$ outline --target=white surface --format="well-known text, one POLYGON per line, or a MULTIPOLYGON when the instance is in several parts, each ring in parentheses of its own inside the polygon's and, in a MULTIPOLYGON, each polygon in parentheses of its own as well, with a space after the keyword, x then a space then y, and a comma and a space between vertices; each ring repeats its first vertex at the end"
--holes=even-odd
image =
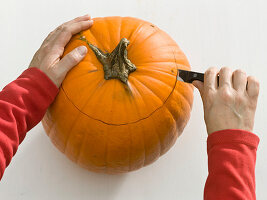
MULTIPOLYGON (((152 22, 167 32, 176 40, 187 56, 194 70, 199 71, 204 71, 210 66, 229 66, 234 69, 242 68, 250 75, 254 75, 260 80, 261 90, 255 122, 255 131, 261 138, 258 153, 256 170, 257 196, 259 200, 267 200, 267 128, 266 124, 267 82, 267 5, 266 1, 248 0, 178 0, 135 0, 131 1, 119 0, 101 0, 96 1, 80 0, 71 1, 63 0, 51 0, 39 1, 35 0, 15 1, 1 0, 0 7, 0 58, 0 84, 1 88, 17 77, 28 65, 33 55, 49 32, 62 23, 77 16, 89 13, 94 17, 115 15, 138 17, 152 22)), ((101 200, 171 200, 175 199, 188 200, 202 199, 203 190, 207 174, 206 133, 203 115, 202 102, 196 89, 194 103, 191 118, 183 134, 177 141, 174 147, 154 164, 132 173, 114 176, 91 173, 75 165, 56 149, 45 134, 40 124, 30 131, 6 171, 0 185, 0 199, 17 200, 61 200, 84 199, 101 200)))

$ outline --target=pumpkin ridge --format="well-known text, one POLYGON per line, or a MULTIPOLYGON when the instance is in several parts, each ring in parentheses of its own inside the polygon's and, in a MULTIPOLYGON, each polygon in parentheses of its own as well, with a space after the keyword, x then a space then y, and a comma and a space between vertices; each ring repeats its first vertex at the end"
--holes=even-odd
POLYGON ((108 162, 107 158, 108 152, 108 138, 109 136, 106 131, 106 135, 105 150, 105 155, 104 153, 105 156, 105 160, 104 158, 105 162, 105 168, 104 169, 106 174, 108 171, 108 162))
POLYGON ((187 106, 191 109, 193 108, 191 107, 189 101, 185 98, 183 94, 179 93, 177 93, 178 96, 182 99, 184 99, 180 101, 185 102, 186 102, 184 106, 181 110, 180 108, 179 115, 183 115, 187 112, 184 111, 188 109, 184 108, 186 106, 187 106))
MULTIPOLYGON (((91 94, 90 92, 86 99, 84 103, 83 104, 80 109, 83 110, 88 104, 88 103, 93 96, 94 96, 97 91, 98 93, 98 88, 102 86, 105 82, 105 80, 104 80, 100 78, 95 80, 98 80, 96 81, 96 85, 94 86, 96 86, 94 90, 92 90, 91 94)), ((87 89, 86 88, 90 85, 92 84, 90 82, 83 87, 83 91, 87 89)))
POLYGON ((147 22, 144 21, 141 23, 140 24, 131 34, 128 38, 130 38, 127 40, 131 41, 131 42, 128 47, 131 48, 134 42, 138 35, 138 33, 143 26, 143 25, 147 23, 147 22), (132 37, 134 36, 135 36, 133 40, 132 37))
MULTIPOLYGON (((177 130, 177 126, 176 121, 173 114, 167 106, 165 104, 165 107, 166 111, 170 114, 171 118, 172 119, 174 123, 173 123, 175 127, 174 126, 175 132, 174 130, 175 134, 176 139, 177 138, 177 134, 178 134, 177 130)), ((168 150, 169 149, 162 148, 164 151, 161 152, 160 156, 167 152, 168 150)), ((172 145, 168 147, 169 148, 171 148, 172 145)), ((176 140, 177 139, 174 140, 175 142, 176 140)))
POLYGON ((129 150, 128 156, 129 158, 128 168, 128 172, 131 171, 131 156, 132 142, 132 133, 130 129, 130 127, 128 127, 128 131, 130 136, 130 140, 128 141, 130 141, 129 150))
POLYGON ((78 113, 78 114, 70 128, 68 132, 68 135, 65 142, 64 147, 63 153, 65 153, 66 150, 68 145, 70 136, 73 134, 73 131, 72 131, 76 124, 79 118, 81 113, 78 113))
MULTIPOLYGON (((160 146, 159 151, 159 155, 161 155, 163 147, 162 149, 162 142, 158 132, 158 130, 156 130, 155 126, 150 126, 152 127, 153 127, 153 128, 156 133, 159 143, 159 148, 160 146)), ((152 116, 151 119, 153 122, 153 124, 157 124, 155 122, 155 120, 152 116)))
MULTIPOLYGON (((101 42, 97 42, 102 40, 100 40, 100 39, 95 36, 100 34, 97 34, 93 32, 95 30, 91 29, 88 29, 90 30, 86 33, 90 33, 90 36, 95 40, 95 44, 93 44, 104 51, 106 51, 104 47, 101 42)), ((83 34, 84 31, 83 31, 78 35, 83 34)), ((79 37, 76 39, 79 39, 80 35, 79 37)))
MULTIPOLYGON (((84 104, 81 108, 81 110, 79 109, 77 109, 81 112, 84 112, 82 111, 88 104, 88 103, 91 99, 92 95, 93 97, 94 95, 98 90, 98 88, 102 86, 105 82, 106 81, 102 79, 101 78, 97 84, 97 88, 96 86, 95 90, 92 90, 94 91, 89 94, 91 95, 87 97, 87 99, 84 104)), ((90 83, 87 84, 90 85, 90 83)))
MULTIPOLYGON (((145 105, 145 103, 141 94, 139 90, 138 91, 138 87, 134 87, 134 89, 135 91, 133 92, 137 93, 137 94, 140 98, 141 99, 143 104, 145 105)), ((137 106, 136 101, 133 101, 133 104, 136 110, 137 110, 138 116, 139 117, 141 117, 140 110, 139 112, 138 105, 137 106)))
MULTIPOLYGON (((138 82, 144 87, 142 88, 146 88, 152 95, 153 93, 153 96, 157 98, 161 103, 163 106, 164 102, 165 101, 161 101, 163 100, 158 96, 148 87, 142 82, 135 77, 132 77, 132 79, 136 79, 134 80, 138 82)), ((148 102, 145 103, 148 104, 148 102)))
MULTIPOLYGON (((138 77, 143 77, 141 78, 148 77, 149 77, 149 79, 157 81, 162 83, 162 85, 166 85, 166 87, 171 88, 173 87, 160 80, 155 78, 155 77, 150 76, 146 75, 140 75, 138 76, 133 77, 147 88, 160 99, 162 99, 154 92, 153 91, 153 90, 147 86, 147 85, 137 78, 138 77)), ((162 105, 165 101, 160 100, 162 101, 162 105)))
MULTIPOLYGON (((138 48, 138 45, 143 44, 143 42, 147 40, 154 35, 160 31, 160 29, 156 29, 156 30, 141 41, 140 40, 138 44, 137 42, 137 44, 131 41, 131 43, 134 44, 130 47, 133 48, 138 48)), ((131 49, 130 48, 129 46, 129 53, 131 49)), ((138 36, 139 35, 135 36, 138 37, 138 36)), ((137 33, 140 34, 142 33, 137 33)))
POLYGON ((144 127, 142 123, 140 123, 140 125, 142 129, 141 128, 142 132, 142 135, 144 147, 144 157, 142 167, 145 166, 146 166, 146 162, 147 158, 146 154, 147 152, 146 148, 146 144, 144 132, 144 127))
MULTIPOLYGON (((96 37, 96 33, 95 35, 92 31, 92 29, 89 29, 88 33, 87 31, 86 33, 90 35, 90 38, 91 36, 93 41, 94 39, 94 43, 92 42, 90 42, 102 49, 104 49, 104 48, 101 43, 100 41, 99 43, 97 38, 96 37)), ((79 35, 77 39, 78 41, 80 37, 80 35, 85 35, 83 33, 84 31, 81 32, 77 34, 79 35)))
MULTIPOLYGON (((188 102, 189 105, 190 103, 189 104, 190 100, 191 99, 187 99, 185 94, 179 92, 180 95, 184 97, 182 98, 184 98, 186 102, 188 102)), ((192 88, 194 87, 191 87, 186 84, 186 86, 192 90, 192 93, 194 89, 192 88)), ((180 85, 182 84, 181 82, 180 85)), ((193 101, 193 100, 192 99, 192 101, 193 101)))
MULTIPOLYGON (((146 148, 145 146, 146 142, 145 144, 144 134, 142 130, 143 146, 144 152, 143 156, 144 154, 142 161, 143 159, 142 165, 139 167, 141 167, 145 166, 146 156, 146 148)), ((145 103, 142 96, 139 91, 137 87, 134 87, 135 93, 137 93, 140 98, 144 104, 145 104, 145 103)), ((141 117, 140 112, 136 103, 136 101, 134 101, 133 105, 134 105, 137 111, 139 117, 140 115, 141 117)), ((141 122, 140 125, 141 126, 143 127, 143 125, 141 122)), ((143 130, 143 129, 144 128, 140 129, 143 130)))
POLYGON ((83 134, 83 136, 81 140, 82 140, 82 143, 79 147, 78 153, 76 157, 76 160, 73 162, 78 163, 79 163, 79 160, 81 155, 82 149, 86 140, 87 135, 83 134))
POLYGON ((148 118, 154 113, 158 110, 162 108, 169 98, 175 89, 177 82, 177 78, 178 74, 176 71, 176 78, 174 86, 166 99, 161 106, 160 106, 153 111, 149 114, 146 116, 142 118, 131 122, 123 123, 118 124, 108 123, 100 119, 95 118, 89 115, 78 108, 72 101, 68 96, 63 87, 62 88, 63 93, 65 94, 67 98, 76 109, 80 111, 80 113, 85 115, 89 117, 90 117, 90 118, 103 123, 108 125, 115 126, 121 126, 125 125, 132 124, 139 122, 148 118))

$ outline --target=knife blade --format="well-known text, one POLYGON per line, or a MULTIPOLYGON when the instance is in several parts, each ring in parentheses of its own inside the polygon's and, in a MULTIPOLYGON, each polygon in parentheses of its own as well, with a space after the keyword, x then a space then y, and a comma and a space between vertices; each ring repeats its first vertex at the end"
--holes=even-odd
MULTIPOLYGON (((202 73, 191 71, 184 70, 178 69, 178 73, 177 80, 188 83, 192 83, 194 80, 198 80, 204 82, 204 73, 202 73)), ((217 76, 217 84, 219 84, 219 76, 217 76)))

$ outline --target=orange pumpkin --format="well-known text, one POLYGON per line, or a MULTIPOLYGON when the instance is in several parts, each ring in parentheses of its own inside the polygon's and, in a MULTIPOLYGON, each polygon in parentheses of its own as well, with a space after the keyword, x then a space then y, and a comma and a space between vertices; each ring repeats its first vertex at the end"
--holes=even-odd
POLYGON ((96 172, 111 173, 120 173, 135 170, 152 163, 169 150, 183 130, 189 119, 193 98, 193 86, 177 81, 177 68, 190 70, 189 63, 184 54, 172 38, 153 24, 139 19, 128 17, 106 17, 94 19, 94 25, 89 29, 74 36, 66 47, 63 56, 78 46, 83 45, 88 46, 88 52, 85 59, 69 72, 61 86, 60 91, 55 101, 49 108, 42 121, 44 128, 54 145, 70 159, 83 167, 96 172))

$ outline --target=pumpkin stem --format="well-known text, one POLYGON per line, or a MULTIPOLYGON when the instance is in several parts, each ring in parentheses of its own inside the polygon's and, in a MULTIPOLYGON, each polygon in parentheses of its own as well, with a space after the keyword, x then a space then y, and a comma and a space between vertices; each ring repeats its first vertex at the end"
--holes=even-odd
POLYGON ((136 66, 127 58, 127 49, 126 49, 129 44, 129 42, 126 38, 122 38, 121 40, 115 49, 110 53, 106 53, 102 52, 99 48, 89 43, 84 36, 81 35, 79 39, 84 41, 88 44, 91 49, 95 54, 100 63, 103 65, 104 73, 104 77, 106 80, 110 79, 114 79, 116 78, 123 82, 123 83, 127 84, 128 79, 128 75, 132 72, 136 70, 136 66))

